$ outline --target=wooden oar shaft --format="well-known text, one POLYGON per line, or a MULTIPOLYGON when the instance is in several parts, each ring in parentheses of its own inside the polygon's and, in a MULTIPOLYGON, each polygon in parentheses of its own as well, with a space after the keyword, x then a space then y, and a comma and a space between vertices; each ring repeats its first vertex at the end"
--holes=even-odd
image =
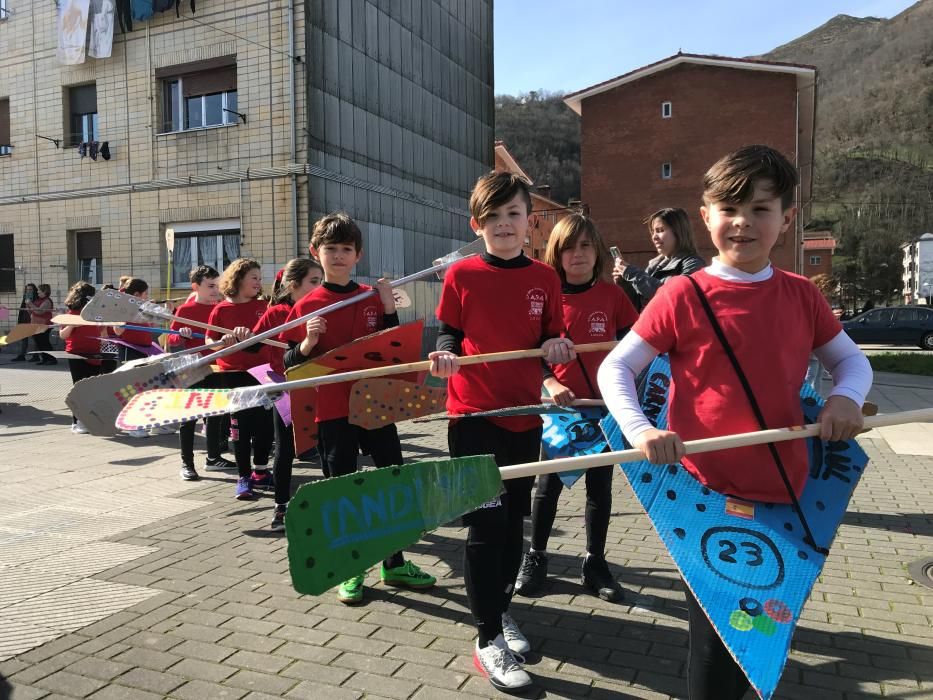
MULTIPOLYGON (((325 375, 308 379, 296 380, 270 386, 270 390, 278 391, 311 388, 324 385, 371 378, 426 371, 431 367, 431 360, 424 360, 415 362, 325 375)), ((521 359, 530 359, 544 357, 545 353, 539 348, 518 350, 459 357, 459 364, 463 366, 521 359)), ((573 346, 576 353, 611 350, 619 341, 607 341, 573 346)))
MULTIPOLYGON (((172 315, 171 319, 183 322, 186 326, 190 326, 225 334, 233 334, 232 330, 206 323, 187 318, 172 315)), ((289 344, 269 339, 264 339, 256 342, 288 350, 289 344)))
MULTIPOLYGON (((645 455, 637 448, 623 451, 607 452, 594 455, 548 460, 504 467, 499 468, 502 480, 567 471, 571 471, 624 463, 637 462, 645 459, 645 455)), ((757 431, 690 441, 684 443, 688 455, 754 445, 787 441, 817 436, 820 432, 820 424, 810 424, 803 426, 757 431)), ((933 421, 933 407, 909 411, 865 417, 864 430, 893 425, 933 421)))

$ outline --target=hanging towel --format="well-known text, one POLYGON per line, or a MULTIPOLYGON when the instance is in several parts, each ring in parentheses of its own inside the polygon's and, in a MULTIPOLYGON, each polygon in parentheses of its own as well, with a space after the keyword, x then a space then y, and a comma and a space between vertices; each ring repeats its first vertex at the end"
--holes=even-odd
POLYGON ((106 141, 101 143, 100 148, 100 155, 104 160, 109 161, 111 158, 111 153, 109 147, 109 142, 106 141))
POLYGON ((151 18, 154 13, 153 4, 153 0, 131 0, 132 16, 133 21, 145 21, 151 18))
POLYGON ((171 9, 175 4, 175 0, 154 0, 153 4, 155 12, 164 12, 171 9))
POLYGON ((57 57, 59 62, 64 65, 78 65, 84 63, 88 33, 89 0, 60 0, 58 16, 58 40, 57 57))
POLYGON ((111 57, 116 8, 113 0, 90 0, 89 13, 89 29, 88 56, 99 59, 111 57))
POLYGON ((93 161, 97 161, 99 153, 99 141, 94 141, 89 143, 89 156, 93 161))
POLYGON ((130 0, 116 0, 117 10, 117 15, 122 33, 133 32, 132 14, 130 0))

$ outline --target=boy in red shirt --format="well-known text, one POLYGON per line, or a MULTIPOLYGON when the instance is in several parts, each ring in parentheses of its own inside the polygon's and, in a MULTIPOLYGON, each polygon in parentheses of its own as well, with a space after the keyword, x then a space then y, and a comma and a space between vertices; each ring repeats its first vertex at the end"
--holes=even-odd
MULTIPOLYGON (((470 198, 471 228, 485 240, 486 253, 458 263, 446 271, 437 313, 441 326, 436 352, 430 353, 432 375, 449 378, 447 412, 459 414, 539 403, 543 372, 539 358, 459 367, 458 356, 542 347, 548 363, 567 362, 575 358, 572 341, 559 337, 563 331, 560 278, 552 268, 524 256, 522 249, 532 212, 527 182, 511 174, 492 172, 478 179, 470 198)), ((468 602, 478 628, 478 639, 474 651, 474 665, 496 688, 514 693, 531 686, 531 679, 516 659, 531 648, 507 611, 523 555, 523 518, 529 514, 533 477, 506 481, 504 494, 463 517, 469 530, 464 559, 464 574, 468 602)), ((492 454, 500 467, 538 459, 542 430, 539 416, 452 419, 447 431, 451 457, 492 454)))
MULTIPOLYGON (((757 404, 764 423, 771 429, 803 423, 799 397, 811 350, 833 375, 834 387, 820 415, 821 440, 852 440, 863 426, 861 407, 872 383, 869 362, 842 329, 822 294, 808 279, 772 267, 768 256, 777 239, 791 227, 796 211, 793 202, 798 173, 783 155, 766 146, 746 146, 722 158, 704 175, 702 216, 719 254, 708 267, 687 276, 674 277, 663 285, 630 331, 599 368, 598 382, 608 407, 629 442, 655 464, 682 463, 705 487, 746 500, 789 503, 799 496, 808 475, 807 444, 802 440, 765 445, 685 456, 683 441, 760 430, 753 405, 757 404), (669 353, 672 383, 669 401, 669 431, 654 428, 639 407, 634 377, 659 353, 669 353), (786 473, 793 495, 781 479, 781 469, 786 473), (746 376, 750 392, 744 389, 740 374, 746 376), (723 332, 720 338, 710 314, 723 332), (735 362, 726 350, 730 346, 735 362)), ((739 700, 750 684, 720 639, 697 601, 685 585, 689 617, 688 689, 691 700, 739 700)))
MULTIPOLYGON (((318 425, 319 452, 325 477, 331 477, 356 472, 360 445, 364 441, 376 466, 382 467, 402 464, 402 451, 395 424, 368 430, 348 423, 348 406, 352 383, 338 383, 318 388, 318 407, 315 420, 318 425)), ((394 297, 388 280, 380 279, 376 284, 377 295, 309 321, 283 334, 282 338, 294 346, 284 356, 284 367, 295 366, 313 357, 385 328, 399 325, 394 297)), ((292 320, 345 299, 370 291, 372 287, 351 280, 352 269, 362 256, 362 234, 356 223, 345 213, 339 212, 327 215, 316 222, 313 228, 309 249, 324 269, 324 282, 294 305, 288 317, 292 320)), ((382 563, 381 578, 385 584, 415 589, 431 588, 437 580, 397 552, 382 563)), ((342 582, 338 588, 338 600, 346 604, 362 603, 365 573, 342 582)))
MULTIPOLYGON (((174 316, 182 318, 207 323, 213 309, 220 299, 218 284, 219 272, 211 266, 202 265, 190 271, 189 276, 193 297, 176 309, 174 316)), ((205 466, 205 471, 232 470, 237 466, 222 456, 222 435, 226 416, 214 416, 206 419, 207 460, 205 466)), ((183 480, 191 481, 199 479, 194 463, 194 453, 193 449, 196 421, 190 421, 179 426, 179 441, 182 463, 180 475, 183 480)), ((195 327, 186 325, 182 320, 176 319, 171 322, 170 328, 179 334, 170 336, 170 343, 174 346, 178 338, 185 349, 193 349, 205 345, 204 341, 190 337, 195 327)), ((191 388, 218 388, 222 386, 220 374, 212 374, 191 388)))

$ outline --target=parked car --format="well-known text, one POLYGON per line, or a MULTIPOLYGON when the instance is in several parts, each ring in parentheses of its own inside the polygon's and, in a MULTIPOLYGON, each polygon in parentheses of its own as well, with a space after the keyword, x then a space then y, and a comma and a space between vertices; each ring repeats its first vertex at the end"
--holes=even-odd
POLYGON ((915 306, 904 306, 900 307, 876 308, 842 322, 845 332, 857 343, 871 343, 905 345, 916 345, 925 350, 933 350, 933 309, 915 306))

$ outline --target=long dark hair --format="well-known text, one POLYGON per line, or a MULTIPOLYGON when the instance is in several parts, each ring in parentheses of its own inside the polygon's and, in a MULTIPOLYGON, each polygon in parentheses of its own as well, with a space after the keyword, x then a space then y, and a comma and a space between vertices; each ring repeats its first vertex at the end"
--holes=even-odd
POLYGON ((649 233, 653 233, 653 224, 656 219, 661 219, 673 232, 676 244, 675 256, 698 255, 688 214, 683 208, 662 208, 648 216, 643 223, 647 224, 649 233))
POLYGON ((309 258, 296 258, 288 262, 283 269, 281 277, 276 279, 273 289, 272 304, 280 304, 288 300, 293 289, 300 285, 312 269, 319 269, 323 274, 323 266, 318 262, 309 258))
POLYGON ((96 290, 94 286, 84 281, 79 281, 71 287, 64 301, 64 305, 70 310, 76 311, 83 308, 95 294, 96 290))

